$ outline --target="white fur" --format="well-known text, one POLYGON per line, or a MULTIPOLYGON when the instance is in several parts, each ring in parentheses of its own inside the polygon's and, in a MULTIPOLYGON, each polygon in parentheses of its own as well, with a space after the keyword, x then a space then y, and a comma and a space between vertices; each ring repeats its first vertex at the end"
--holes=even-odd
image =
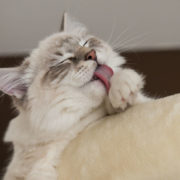
MULTIPOLYGON (((90 81, 97 66, 96 61, 82 61, 76 66, 69 62, 64 62, 70 64, 70 69, 60 83, 58 78, 48 84, 42 83, 42 79, 49 67, 48 63, 51 56, 55 59, 57 64, 67 58, 67 54, 63 57, 60 55, 55 55, 55 50, 59 50, 58 48, 61 39, 67 36, 77 37, 82 42, 93 36, 88 35, 85 27, 76 22, 68 21, 66 16, 65 31, 63 32, 54 34, 41 42, 39 48, 33 51, 31 55, 27 60, 30 64, 26 70, 22 79, 26 84, 30 84, 26 95, 27 103, 25 108, 19 107, 19 116, 12 120, 6 133, 5 138, 6 142, 13 142, 14 146, 14 155, 5 175, 4 180, 26 179, 27 180, 57 180, 56 167, 61 153, 70 141, 89 124, 103 117, 108 113, 113 113, 120 109, 124 110, 128 104, 131 105, 144 101, 145 99, 141 92, 143 85, 143 78, 133 70, 127 69, 122 69, 121 65, 125 63, 124 58, 120 56, 106 43, 100 40, 102 47, 96 49, 98 64, 105 64, 111 67, 115 73, 111 80, 111 87, 108 98, 103 84, 99 81, 90 81)), ((60 49, 64 53, 66 50, 66 45, 60 49)), ((71 42, 76 42, 76 39, 71 42)))

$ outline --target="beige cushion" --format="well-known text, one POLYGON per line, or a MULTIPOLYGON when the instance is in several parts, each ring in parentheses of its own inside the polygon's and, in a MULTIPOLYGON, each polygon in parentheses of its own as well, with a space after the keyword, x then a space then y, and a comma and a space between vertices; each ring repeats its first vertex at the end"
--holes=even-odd
POLYGON ((60 162, 59 171, 60 180, 180 180, 180 95, 175 95, 169 97, 153 101, 130 108, 123 113, 107 117, 99 121, 99 122, 83 131, 78 137, 71 142, 64 152, 60 162))

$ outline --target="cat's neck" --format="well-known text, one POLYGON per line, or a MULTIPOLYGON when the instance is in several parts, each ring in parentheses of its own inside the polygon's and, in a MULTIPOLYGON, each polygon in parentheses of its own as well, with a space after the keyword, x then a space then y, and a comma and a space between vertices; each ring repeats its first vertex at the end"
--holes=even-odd
MULTIPOLYGON (((106 113, 103 105, 102 105, 95 109, 91 108, 92 109, 87 110, 82 113, 82 109, 81 108, 78 113, 77 108, 76 110, 73 114, 69 113, 63 114, 63 116, 53 116, 53 118, 50 114, 49 115, 50 111, 47 116, 44 116, 44 119, 38 120, 35 115, 33 119, 29 119, 33 117, 31 116, 30 118, 29 113, 25 112, 20 113, 19 116, 12 120, 10 124, 7 132, 5 136, 5 141, 8 142, 15 142, 19 144, 27 146, 32 145, 44 143, 50 143, 48 142, 64 139, 72 139, 80 132, 89 124, 105 116, 106 113), (43 125, 44 122, 46 126, 43 125), (35 123, 37 120, 37 124, 35 123)), ((87 108, 83 106, 82 108, 87 108)))

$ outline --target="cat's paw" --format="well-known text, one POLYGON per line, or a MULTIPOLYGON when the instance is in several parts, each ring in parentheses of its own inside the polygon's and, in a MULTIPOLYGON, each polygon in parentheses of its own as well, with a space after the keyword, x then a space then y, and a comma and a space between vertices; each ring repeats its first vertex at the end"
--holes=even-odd
POLYGON ((58 180, 58 176, 56 171, 55 168, 49 166, 45 167, 47 165, 42 165, 42 168, 33 168, 33 169, 28 175, 26 179, 27 180, 58 180))
POLYGON ((58 180, 58 179, 57 175, 46 172, 41 173, 43 172, 35 172, 37 173, 29 174, 26 179, 27 180, 58 180))
POLYGON ((135 100, 137 96, 137 95, 143 87, 144 86, 143 77, 133 70, 129 69, 122 69, 122 70, 114 74, 112 78, 111 79, 111 87, 109 93, 109 99, 113 107, 113 108, 117 109, 121 108, 120 109, 124 110, 128 105, 132 105, 135 104, 135 100))

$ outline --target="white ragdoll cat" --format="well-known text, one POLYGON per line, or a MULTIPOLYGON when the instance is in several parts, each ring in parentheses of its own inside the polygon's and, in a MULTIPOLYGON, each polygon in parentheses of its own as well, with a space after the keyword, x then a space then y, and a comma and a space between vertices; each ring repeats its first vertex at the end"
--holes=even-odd
POLYGON ((50 36, 40 43, 39 47, 33 51, 29 57, 27 57, 20 67, 10 68, 0 68, 0 90, 11 96, 18 111, 19 115, 11 121, 4 139, 7 142, 12 142, 14 146, 14 154, 3 180, 58 180, 58 175, 56 169, 61 153, 71 140, 89 124, 107 115, 123 110, 128 106, 143 102, 148 99, 140 92, 143 87, 143 78, 133 70, 122 68, 122 66, 125 62, 124 58, 117 53, 105 42, 87 33, 86 27, 69 16, 65 13, 62 25, 62 31, 50 36))

